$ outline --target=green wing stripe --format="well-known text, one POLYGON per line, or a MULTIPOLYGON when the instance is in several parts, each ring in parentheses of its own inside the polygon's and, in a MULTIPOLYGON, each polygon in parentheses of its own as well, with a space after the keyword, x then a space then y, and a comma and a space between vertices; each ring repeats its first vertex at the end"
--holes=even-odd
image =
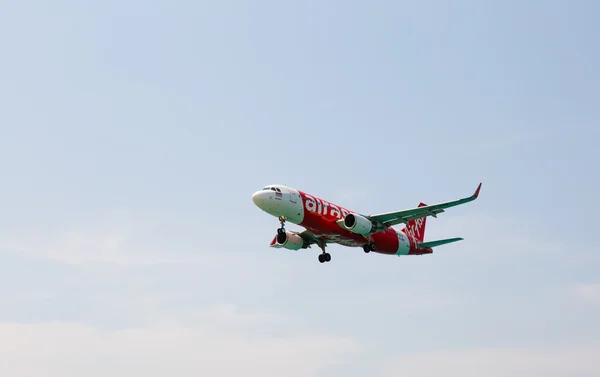
POLYGON ((411 209, 367 216, 368 218, 381 224, 389 226, 395 225, 401 223, 405 223, 412 220, 428 216, 432 216, 436 217, 437 214, 444 212, 444 209, 456 206, 470 202, 474 200, 478 197, 481 186, 481 182, 474 193, 474 194, 468 197, 452 201, 426 206, 411 209))
POLYGON ((451 238, 449 239, 445 239, 427 242, 421 243, 418 244, 419 248, 431 248, 439 246, 450 243, 456 242, 464 239, 462 238, 451 238))

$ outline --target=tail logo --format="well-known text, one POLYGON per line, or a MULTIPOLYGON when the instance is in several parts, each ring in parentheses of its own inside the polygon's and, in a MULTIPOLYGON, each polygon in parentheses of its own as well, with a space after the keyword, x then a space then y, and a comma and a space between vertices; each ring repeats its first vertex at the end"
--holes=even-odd
POLYGON ((414 238, 416 237, 417 238, 421 237, 420 229, 422 226, 425 219, 426 218, 418 218, 420 219, 411 220, 412 224, 409 224, 406 228, 407 234, 414 238))

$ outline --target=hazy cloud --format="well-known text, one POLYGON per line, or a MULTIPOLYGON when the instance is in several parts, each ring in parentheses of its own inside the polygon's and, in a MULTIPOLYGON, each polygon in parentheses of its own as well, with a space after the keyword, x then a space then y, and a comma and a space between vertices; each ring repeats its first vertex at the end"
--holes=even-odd
POLYGON ((388 377, 402 376, 421 377, 437 377, 445 375, 467 377, 504 377, 509 376, 532 377, 548 376, 565 377, 575 376, 582 377, 594 377, 600 375, 600 344, 594 344, 576 347, 554 348, 490 348, 467 350, 430 352, 420 354, 404 355, 394 359, 385 365, 383 376, 388 377))
MULTIPOLYGON (((0 234, 0 252, 30 257, 47 259, 73 265, 87 265, 98 263, 124 265, 147 265, 171 263, 200 264, 204 265, 233 261, 226 254, 213 252, 196 253, 194 249, 200 241, 206 242, 202 237, 195 242, 190 242, 186 248, 181 247, 173 240, 174 246, 169 246, 169 237, 159 233, 166 231, 159 220, 131 213, 126 216, 109 213, 93 221, 46 229, 28 229, 0 234), (31 238, 30 234, 37 234, 31 238)), ((205 244, 213 245, 212 241, 205 244)), ((210 246, 205 248, 211 250, 210 246)))
POLYGON ((600 304, 600 283, 584 283, 575 285, 572 291, 575 296, 579 299, 589 304, 600 304))
POLYGON ((220 327, 211 322, 189 326, 174 324, 145 328, 104 331, 75 323, 56 323, 28 324, 6 323, 0 325, 0 374, 8 376, 38 376, 42 375, 69 376, 129 376, 134 375, 155 376, 176 375, 180 377, 206 375, 218 377, 222 376, 279 377, 283 375, 300 377, 313 376, 322 368, 341 359, 349 357, 359 350, 359 346, 352 340, 321 335, 306 334, 301 336, 253 337, 240 332, 224 334, 220 327))

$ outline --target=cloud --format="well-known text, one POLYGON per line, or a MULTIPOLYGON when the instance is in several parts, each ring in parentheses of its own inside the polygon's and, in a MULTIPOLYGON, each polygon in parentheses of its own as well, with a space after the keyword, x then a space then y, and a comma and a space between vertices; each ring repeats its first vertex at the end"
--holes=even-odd
POLYGON ((128 245, 127 241, 130 240, 125 232, 115 231, 92 231, 81 229, 71 229, 46 238, 37 237, 32 239, 25 239, 5 238, 0 241, 0 251, 7 253, 47 259, 75 265, 84 265, 92 263, 106 263, 126 265, 144 265, 168 263, 189 263, 204 264, 217 260, 216 255, 191 256, 165 250, 140 249, 139 247, 128 245))
MULTIPOLYGON (((204 249, 213 250, 215 245, 209 240, 181 228, 177 229, 168 219, 162 219, 157 216, 145 216, 124 211, 107 211, 85 222, 67 226, 49 226, 43 229, 10 230, 0 235, 0 252, 17 255, 51 260, 73 265, 87 265, 100 263, 122 265, 183 264, 211 265, 216 263, 231 262, 235 260, 230 254, 203 251, 202 253, 196 252, 201 245, 204 249)), ((206 227, 202 222, 195 225, 201 229, 206 227)))
POLYGON ((283 316, 276 315, 275 313, 264 310, 256 310, 249 312, 242 312, 238 306, 231 304, 217 304, 205 309, 199 310, 192 313, 192 317, 196 320, 205 321, 210 321, 227 324, 237 324, 250 325, 264 323, 271 323, 283 321, 283 316))
POLYGON ((577 298, 586 303, 591 304, 600 304, 600 283, 583 283, 574 286, 572 290, 573 295, 577 298))
POLYGON ((238 334, 222 334, 210 324, 199 326, 168 325, 144 328, 104 331, 80 324, 55 322, 56 323, 30 324, 6 323, 0 325, 0 375, 20 377, 46 375, 67 376, 112 376, 116 377, 138 375, 150 377, 162 377, 166 375, 227 377, 231 376, 260 377, 279 376, 302 377, 313 376, 322 368, 357 351, 357 345, 352 340, 318 335, 267 337, 254 337, 238 334))
POLYGON ((294 317, 259 308, 245 309, 233 304, 224 303, 188 309, 165 306, 168 301, 157 295, 150 295, 132 302, 119 303, 119 309, 139 319, 127 328, 104 328, 88 323, 58 321, 33 324, 15 323, 0 323, 0 375, 21 376, 53 375, 68 376, 120 376, 143 375, 148 377, 169 375, 186 376, 208 375, 218 377, 243 376, 313 376, 324 367, 343 361, 361 351, 360 345, 353 339, 308 331, 294 317))
POLYGON ((400 356, 385 364, 382 377, 402 376, 421 377, 458 376, 465 377, 504 377, 508 376, 535 377, 545 376, 566 377, 576 376, 581 377, 600 376, 600 344, 569 348, 520 348, 482 349, 434 352, 400 356))
MULTIPOLYGON (((78 276, 75 281, 83 287, 63 287, 59 299, 38 307, 18 302, 18 307, 30 313, 39 308, 39 315, 18 316, 16 320, 0 322, 0 375, 20 377, 46 375, 67 376, 122 376, 143 375, 149 377, 170 375, 185 376, 299 376, 316 376, 322 369, 344 361, 360 352, 361 346, 354 340, 314 328, 301 317, 262 307, 254 302, 227 301, 221 280, 209 279, 210 284, 187 284, 187 279, 170 286, 166 280, 158 281, 130 274, 131 269, 122 270, 112 267, 98 271, 93 284, 78 276), (206 292, 215 289, 215 281, 218 287, 215 297, 208 296, 206 292)), ((85 269, 85 279, 90 278, 89 269, 85 269)), ((182 267, 173 267, 174 271, 182 272, 182 267)), ((160 273, 166 273, 161 266, 160 273)))

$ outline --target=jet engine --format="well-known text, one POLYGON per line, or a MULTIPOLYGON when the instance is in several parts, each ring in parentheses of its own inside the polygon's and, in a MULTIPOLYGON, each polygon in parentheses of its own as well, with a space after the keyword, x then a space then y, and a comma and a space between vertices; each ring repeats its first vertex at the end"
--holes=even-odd
POLYGON ((300 236, 294 233, 286 232, 282 233, 278 233, 276 237, 276 243, 281 246, 287 249, 292 250, 298 250, 302 248, 304 241, 300 236))
POLYGON ((372 222, 368 219, 360 215, 351 213, 344 218, 344 224, 347 229, 354 233, 364 235, 368 234, 373 228, 372 222))

